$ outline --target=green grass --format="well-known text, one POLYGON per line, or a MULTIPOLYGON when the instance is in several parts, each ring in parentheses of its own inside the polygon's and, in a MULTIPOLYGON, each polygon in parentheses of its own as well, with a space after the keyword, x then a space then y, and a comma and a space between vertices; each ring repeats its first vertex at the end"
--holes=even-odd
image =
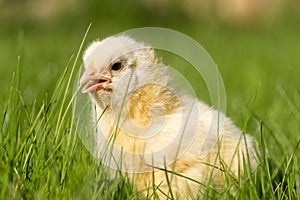
MULTIPOLYGON (((40 25, 23 26, 0 32, 0 78, 0 199, 130 199, 137 198, 137 192, 124 176, 110 181, 106 168, 98 163, 85 148, 76 131, 75 121, 70 102, 73 91, 73 82, 81 64, 82 51, 77 53, 88 22, 74 26, 72 34, 64 25, 55 25, 51 28, 40 25)), ((300 90, 299 67, 300 61, 299 28, 297 20, 283 20, 270 27, 259 29, 241 30, 217 24, 212 25, 200 23, 196 26, 190 23, 179 22, 181 26, 171 23, 167 26, 188 34, 200 42, 207 50, 218 65, 224 81, 227 94, 227 115, 231 117, 238 126, 255 137, 262 151, 261 163, 255 174, 245 176, 248 178, 235 180, 237 185, 236 199, 300 199, 300 90)), ((140 25, 140 22, 123 24, 118 28, 103 21, 93 25, 83 47, 96 38, 100 38, 140 25), (107 28, 103 31, 103 22, 107 28)), ((166 56, 166 62, 171 65, 185 65, 185 62, 166 56)), ((226 189, 214 198, 232 198, 230 191, 226 189)), ((209 102, 206 90, 198 96, 209 102)), ((190 75, 189 80, 198 83, 198 79, 190 75)), ((205 90, 205 84, 200 80, 199 85, 205 90)), ((228 179, 228 184, 233 183, 228 179)), ((150 25, 162 25, 158 23, 150 25)))

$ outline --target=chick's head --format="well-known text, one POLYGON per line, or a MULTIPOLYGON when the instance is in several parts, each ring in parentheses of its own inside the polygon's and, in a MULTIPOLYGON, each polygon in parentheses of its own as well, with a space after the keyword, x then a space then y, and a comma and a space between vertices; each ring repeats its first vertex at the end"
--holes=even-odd
POLYGON ((109 37, 101 41, 95 41, 88 47, 83 56, 85 71, 81 78, 80 83, 82 84, 88 82, 82 89, 82 93, 90 93, 91 97, 102 107, 110 106, 113 94, 117 96, 115 97, 120 100, 124 97, 124 93, 125 89, 129 93, 138 87, 146 83, 157 82, 165 84, 168 80, 166 69, 160 62, 155 55, 154 51, 152 48, 123 35, 115 36, 109 37))

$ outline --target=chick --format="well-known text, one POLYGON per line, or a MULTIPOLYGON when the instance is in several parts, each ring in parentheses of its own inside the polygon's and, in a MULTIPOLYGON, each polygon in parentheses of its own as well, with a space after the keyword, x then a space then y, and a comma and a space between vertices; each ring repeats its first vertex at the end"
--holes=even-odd
POLYGON ((95 115, 94 121, 96 129, 96 155, 102 160, 104 154, 109 155, 114 162, 113 167, 132 174, 131 180, 144 197, 148 197, 164 199, 171 198, 190 199, 202 196, 208 187, 212 187, 216 189, 223 187, 225 174, 235 177, 243 176, 246 167, 253 171, 259 164, 253 138, 247 134, 242 134, 241 130, 235 126, 229 118, 198 100, 187 95, 177 95, 172 88, 172 78, 168 72, 168 67, 156 56, 154 51, 151 47, 136 41, 125 35, 111 36, 101 41, 95 41, 88 47, 83 56, 85 71, 80 80, 81 84, 88 82, 83 88, 81 92, 90 94, 92 105, 92 110, 95 115), (200 157, 201 150, 207 141, 209 130, 221 133, 217 143, 213 143, 213 149, 204 157, 200 157), (216 115, 222 119, 222 128, 218 131, 215 119, 216 115), (113 147, 110 154, 106 154, 108 146, 113 147))

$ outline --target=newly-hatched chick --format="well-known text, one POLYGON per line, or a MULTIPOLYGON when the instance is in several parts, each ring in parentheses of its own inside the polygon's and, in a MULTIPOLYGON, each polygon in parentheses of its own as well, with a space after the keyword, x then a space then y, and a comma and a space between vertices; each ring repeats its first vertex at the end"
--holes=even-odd
POLYGON ((88 82, 81 91, 90 94, 95 115, 96 131, 96 155, 102 159, 108 142, 118 149, 111 150, 112 161, 116 161, 115 168, 135 175, 129 176, 141 194, 153 198, 158 197, 162 199, 173 198, 187 199, 200 197, 208 187, 219 188, 223 186, 225 174, 235 177, 243 176, 246 165, 252 171, 258 164, 253 140, 248 134, 243 134, 231 121, 222 114, 194 98, 184 95, 176 95, 170 85, 171 81, 168 69, 156 56, 152 48, 123 35, 109 37, 103 40, 93 42, 86 50, 83 58, 85 71, 81 79, 81 84, 88 82), (201 150, 209 135, 210 130, 218 131, 220 136, 209 153, 204 157, 200 157, 201 150), (218 121, 212 119, 216 116, 222 117, 222 125, 220 129, 212 129, 218 121))

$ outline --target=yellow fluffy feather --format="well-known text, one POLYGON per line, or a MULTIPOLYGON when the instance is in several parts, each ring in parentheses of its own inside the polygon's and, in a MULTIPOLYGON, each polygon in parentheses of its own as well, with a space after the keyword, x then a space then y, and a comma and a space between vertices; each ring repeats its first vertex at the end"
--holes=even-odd
POLYGON ((94 105, 97 125, 96 140, 96 154, 100 157, 103 153, 102 142, 106 141, 118 148, 111 154, 116 153, 117 163, 116 167, 124 166, 124 173, 137 173, 131 176, 134 184, 144 197, 156 193, 152 198, 156 196, 162 199, 167 199, 167 196, 182 199, 190 199, 201 196, 206 189, 206 185, 218 189, 224 187, 224 174, 230 174, 234 177, 242 176, 246 165, 252 171, 258 164, 255 147, 252 137, 247 134, 243 134, 232 122, 221 113, 220 115, 224 120, 220 136, 213 148, 204 158, 200 157, 200 152, 211 126, 214 126, 212 118, 220 113, 201 102, 188 96, 178 96, 168 86, 170 79, 165 66, 157 59, 153 50, 149 47, 126 36, 116 36, 95 42, 85 51, 84 62, 86 70, 81 79, 81 83, 90 82, 83 88, 83 92, 89 92, 94 105), (186 132, 194 130, 192 135, 181 134, 185 140, 191 140, 185 151, 178 153, 181 144, 176 138, 186 119, 182 114, 189 108, 190 102, 194 102, 192 111, 196 110, 196 118, 191 118, 195 126, 189 128, 186 132), (165 148, 169 148, 166 154, 151 154, 165 148), (152 126, 157 128, 155 134, 151 134, 152 126), (159 188, 154 193, 153 184, 159 188), (155 168, 165 168, 165 170, 159 170, 155 168), (122 152, 128 153, 121 157, 122 152), (243 160, 247 160, 244 166, 243 160), (172 172, 166 174, 166 170, 172 172), (131 170, 125 169, 130 166, 131 170))

